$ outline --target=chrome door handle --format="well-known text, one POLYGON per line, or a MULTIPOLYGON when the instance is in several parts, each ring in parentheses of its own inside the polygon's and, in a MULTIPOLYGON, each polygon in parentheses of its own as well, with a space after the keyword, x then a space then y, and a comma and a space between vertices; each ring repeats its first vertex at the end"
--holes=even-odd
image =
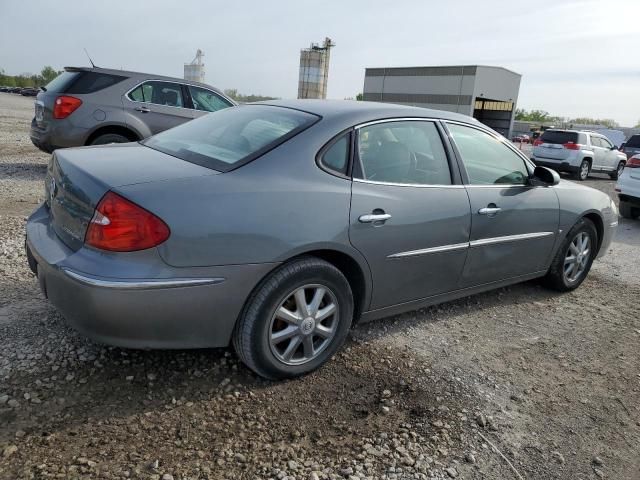
POLYGON ((502 208, 496 207, 486 207, 479 209, 478 213, 482 215, 494 215, 500 212, 502 208))
POLYGON ((146 107, 136 107, 135 110, 139 112, 145 113, 149 113, 150 111, 150 109, 146 107))
POLYGON ((381 214, 368 214, 362 215, 357 219, 362 223, 367 223, 384 222, 392 217, 390 216, 392 215, 385 213, 381 214))

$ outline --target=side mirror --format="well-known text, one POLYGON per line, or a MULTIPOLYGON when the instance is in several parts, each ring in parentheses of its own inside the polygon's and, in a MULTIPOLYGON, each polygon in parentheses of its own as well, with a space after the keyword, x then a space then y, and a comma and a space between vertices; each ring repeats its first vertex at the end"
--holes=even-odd
POLYGON ((626 144, 626 142, 624 143, 622 143, 619 148, 619 149, 621 152, 624 148, 626 144))
POLYGON ((618 148, 614 145, 609 149, 612 150, 618 150, 618 148))
POLYGON ((552 186, 556 185, 560 182, 560 178, 559 174, 555 171, 545 167, 540 166, 536 166, 534 170, 533 174, 530 178, 531 184, 535 186, 552 186))

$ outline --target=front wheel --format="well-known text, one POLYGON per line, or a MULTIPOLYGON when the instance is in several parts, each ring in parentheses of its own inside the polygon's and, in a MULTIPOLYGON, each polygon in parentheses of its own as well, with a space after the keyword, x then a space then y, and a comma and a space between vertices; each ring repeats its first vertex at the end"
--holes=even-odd
POLYGON ((590 170, 590 164, 589 160, 583 160, 576 174, 576 179, 580 181, 585 181, 588 177, 590 170))
POLYGON ((338 269, 329 263, 313 257, 306 257, 287 263, 270 274, 256 289, 249 299, 234 331, 233 341, 236 352, 245 365, 261 376, 271 379, 292 378, 315 370, 331 358, 344 342, 353 319, 353 298, 349 282, 338 269))
POLYGON ((611 179, 616 180, 618 179, 625 167, 625 163, 624 161, 620 161, 617 166, 615 171, 610 174, 611 179))
POLYGON ((549 288, 564 292, 576 289, 583 282, 591 268, 597 250, 597 232, 594 223, 583 217, 571 229, 557 252, 543 281, 549 288))

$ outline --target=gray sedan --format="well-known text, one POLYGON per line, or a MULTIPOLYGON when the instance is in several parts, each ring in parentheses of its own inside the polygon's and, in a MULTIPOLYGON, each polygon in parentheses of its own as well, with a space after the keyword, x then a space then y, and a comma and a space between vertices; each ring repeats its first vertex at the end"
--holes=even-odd
POLYGON ((239 357, 255 372, 269 378, 285 378, 307 373, 322 365, 339 349, 352 325, 538 277, 549 287, 565 292, 577 288, 587 276, 593 260, 607 252, 617 220, 617 209, 606 194, 560 179, 555 172, 534 165, 502 137, 470 117, 440 111, 365 102, 333 101, 279 101, 228 108, 172 129, 141 142, 55 151, 50 161, 45 184, 46 202, 28 218, 27 255, 44 293, 76 329, 101 342, 133 348, 195 348, 234 345, 239 357))

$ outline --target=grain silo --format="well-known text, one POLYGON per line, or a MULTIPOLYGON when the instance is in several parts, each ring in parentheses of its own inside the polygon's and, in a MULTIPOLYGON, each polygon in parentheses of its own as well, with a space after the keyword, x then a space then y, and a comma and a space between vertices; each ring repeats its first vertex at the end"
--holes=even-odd
POLYGON ((204 83, 205 78, 204 63, 202 62, 202 58, 205 54, 198 48, 195 58, 189 63, 184 63, 184 79, 186 80, 204 83))
POLYGON ((300 59, 298 98, 302 99, 306 98, 313 99, 326 99, 328 74, 330 55, 330 50, 334 45, 329 37, 325 39, 322 45, 312 43, 310 47, 301 50, 300 59))

